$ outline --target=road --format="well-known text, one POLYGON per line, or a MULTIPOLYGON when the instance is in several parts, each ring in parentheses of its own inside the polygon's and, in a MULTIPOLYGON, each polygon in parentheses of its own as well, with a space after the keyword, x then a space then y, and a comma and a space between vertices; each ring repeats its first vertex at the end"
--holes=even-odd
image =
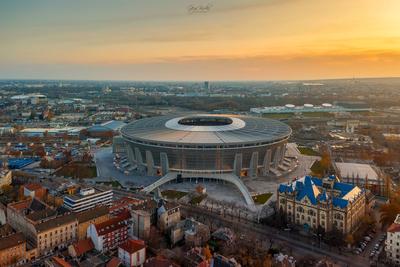
POLYGON ((263 225, 254 224, 248 221, 243 221, 233 220, 227 217, 223 217, 220 215, 196 206, 197 207, 182 204, 181 209, 184 212, 189 215, 200 215, 220 222, 227 227, 232 228, 233 224, 239 229, 252 232, 265 239, 273 239, 277 241, 283 242, 294 251, 296 251, 300 254, 305 255, 312 255, 317 258, 327 257, 338 263, 342 266, 362 267, 369 266, 369 261, 363 257, 352 255, 350 257, 316 247, 307 243, 300 241, 288 236, 282 235, 277 229, 263 225))

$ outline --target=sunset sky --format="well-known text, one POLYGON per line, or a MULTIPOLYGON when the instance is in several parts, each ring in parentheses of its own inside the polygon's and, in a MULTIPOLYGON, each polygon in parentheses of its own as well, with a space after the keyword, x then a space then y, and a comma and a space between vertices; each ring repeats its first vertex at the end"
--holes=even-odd
POLYGON ((400 76, 400 0, 337 0, 331 1, 309 0, 97 0, 0 0, 0 78, 73 79, 131 80, 274 80, 400 76), (207 13, 189 13, 190 6, 209 8, 207 13))

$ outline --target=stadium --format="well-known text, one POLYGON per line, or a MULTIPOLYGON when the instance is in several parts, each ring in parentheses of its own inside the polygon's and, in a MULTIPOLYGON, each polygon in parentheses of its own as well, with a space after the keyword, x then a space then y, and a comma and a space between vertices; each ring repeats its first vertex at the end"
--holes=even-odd
POLYGON ((256 176, 260 173, 265 174, 278 165, 283 159, 286 143, 291 133, 291 129, 286 125, 278 121, 252 117, 220 115, 195 115, 184 117, 163 116, 139 120, 122 128, 121 132, 123 137, 128 144, 128 156, 131 162, 146 167, 149 175, 164 174, 170 171, 204 173, 234 173, 239 176, 256 176))
POLYGON ((254 117, 230 115, 199 114, 186 116, 164 116, 141 119, 124 126, 121 130, 121 134, 127 145, 127 153, 129 161, 139 169, 141 168, 146 171, 147 175, 154 176, 159 175, 164 177, 146 189, 151 191, 165 182, 182 177, 191 177, 223 179, 231 182, 245 176, 254 177, 272 174, 277 171, 279 165, 283 162, 287 141, 291 133, 290 127, 279 121, 254 117))

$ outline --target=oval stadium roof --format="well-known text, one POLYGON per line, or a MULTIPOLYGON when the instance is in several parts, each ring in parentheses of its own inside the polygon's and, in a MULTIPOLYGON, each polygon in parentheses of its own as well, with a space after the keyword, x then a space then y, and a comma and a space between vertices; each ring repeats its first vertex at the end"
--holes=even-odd
POLYGON ((195 116, 208 116, 212 117, 219 116, 225 118, 232 119, 232 123, 237 123, 232 127, 228 125, 216 126, 195 126, 192 128, 185 125, 179 126, 179 122, 178 118, 182 118, 182 116, 162 116, 143 119, 132 122, 122 128, 121 132, 124 137, 131 140, 136 140, 159 143, 198 144, 227 144, 231 143, 235 144, 240 143, 275 142, 289 137, 291 133, 291 128, 280 121, 255 117, 228 115, 213 115, 192 115, 195 116), (174 127, 170 127, 172 120, 174 127))

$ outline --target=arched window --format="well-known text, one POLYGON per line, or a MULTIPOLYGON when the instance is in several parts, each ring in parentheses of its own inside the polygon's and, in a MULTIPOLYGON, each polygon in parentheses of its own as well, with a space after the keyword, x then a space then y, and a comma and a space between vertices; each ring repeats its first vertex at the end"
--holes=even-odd
POLYGON ((304 210, 302 207, 298 207, 297 210, 299 212, 303 212, 304 210))

